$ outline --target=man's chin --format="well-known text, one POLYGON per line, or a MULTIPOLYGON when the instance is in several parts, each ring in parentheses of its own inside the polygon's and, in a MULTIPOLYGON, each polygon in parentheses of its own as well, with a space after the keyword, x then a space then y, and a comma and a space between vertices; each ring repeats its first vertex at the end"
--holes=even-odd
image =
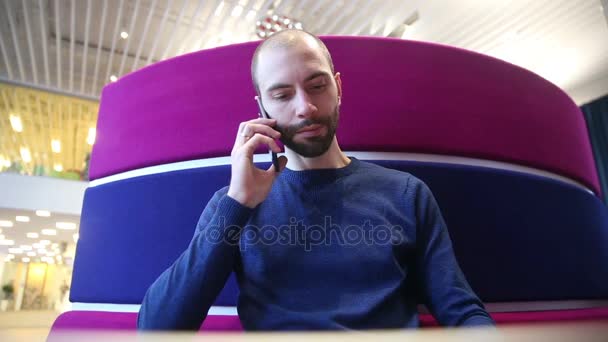
POLYGON ((327 141, 326 139, 318 139, 318 138, 311 142, 309 138, 307 142, 296 142, 294 141, 284 145, 296 153, 304 157, 311 158, 318 157, 326 153, 331 145, 331 140, 327 141))

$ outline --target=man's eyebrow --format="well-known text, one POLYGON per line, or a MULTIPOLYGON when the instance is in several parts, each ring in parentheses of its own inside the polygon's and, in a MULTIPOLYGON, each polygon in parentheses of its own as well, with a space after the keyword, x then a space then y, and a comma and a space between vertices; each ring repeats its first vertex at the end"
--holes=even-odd
POLYGON ((277 89, 288 88, 290 87, 290 85, 281 83, 279 83, 271 86, 265 91, 270 92, 277 89))
POLYGON ((330 76, 327 72, 323 71, 317 71, 319 72, 315 72, 307 77, 305 80, 305 82, 309 81, 318 77, 323 76, 326 78, 329 78, 330 76))
MULTIPOLYGON (((327 72, 323 71, 319 71, 313 73, 307 77, 304 81, 306 82, 314 79, 318 77, 322 76, 326 78, 329 78, 330 76, 327 72)), ((265 91, 270 92, 274 90, 292 87, 288 84, 280 83, 278 83, 269 87, 269 88, 265 91)))

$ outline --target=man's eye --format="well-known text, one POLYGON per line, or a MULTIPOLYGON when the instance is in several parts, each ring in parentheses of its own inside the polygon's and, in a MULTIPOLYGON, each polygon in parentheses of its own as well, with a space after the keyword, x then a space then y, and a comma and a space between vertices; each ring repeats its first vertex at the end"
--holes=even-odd
POLYGON ((318 85, 313 85, 311 88, 311 89, 316 90, 321 90, 325 88, 326 86, 326 84, 320 84, 318 85))
POLYGON ((273 99, 279 100, 283 100, 287 99, 287 95, 283 94, 275 94, 277 95, 273 95, 273 99))

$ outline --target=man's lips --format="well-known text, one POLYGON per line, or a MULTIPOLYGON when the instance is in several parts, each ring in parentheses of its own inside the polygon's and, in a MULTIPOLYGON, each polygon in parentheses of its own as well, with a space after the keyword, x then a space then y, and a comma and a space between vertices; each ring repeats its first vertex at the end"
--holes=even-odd
POLYGON ((323 126, 318 124, 314 124, 302 128, 295 133, 301 133, 306 132, 315 131, 322 127, 323 126))
POLYGON ((298 135, 306 137, 310 137, 315 136, 320 134, 323 127, 323 125, 315 124, 312 125, 300 128, 296 133, 298 135))

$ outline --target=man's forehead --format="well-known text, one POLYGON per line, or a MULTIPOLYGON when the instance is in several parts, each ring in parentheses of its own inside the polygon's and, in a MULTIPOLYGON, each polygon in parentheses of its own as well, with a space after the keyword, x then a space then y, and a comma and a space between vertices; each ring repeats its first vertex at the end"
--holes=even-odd
POLYGON ((294 72, 298 72, 299 76, 306 78, 310 75, 315 73, 324 72, 331 74, 330 66, 328 64, 327 60, 321 51, 318 45, 304 44, 297 44, 289 46, 274 46, 264 50, 260 53, 258 61, 257 70, 258 82, 262 89, 266 88, 270 83, 279 82, 285 82, 284 78, 288 78, 294 72))

